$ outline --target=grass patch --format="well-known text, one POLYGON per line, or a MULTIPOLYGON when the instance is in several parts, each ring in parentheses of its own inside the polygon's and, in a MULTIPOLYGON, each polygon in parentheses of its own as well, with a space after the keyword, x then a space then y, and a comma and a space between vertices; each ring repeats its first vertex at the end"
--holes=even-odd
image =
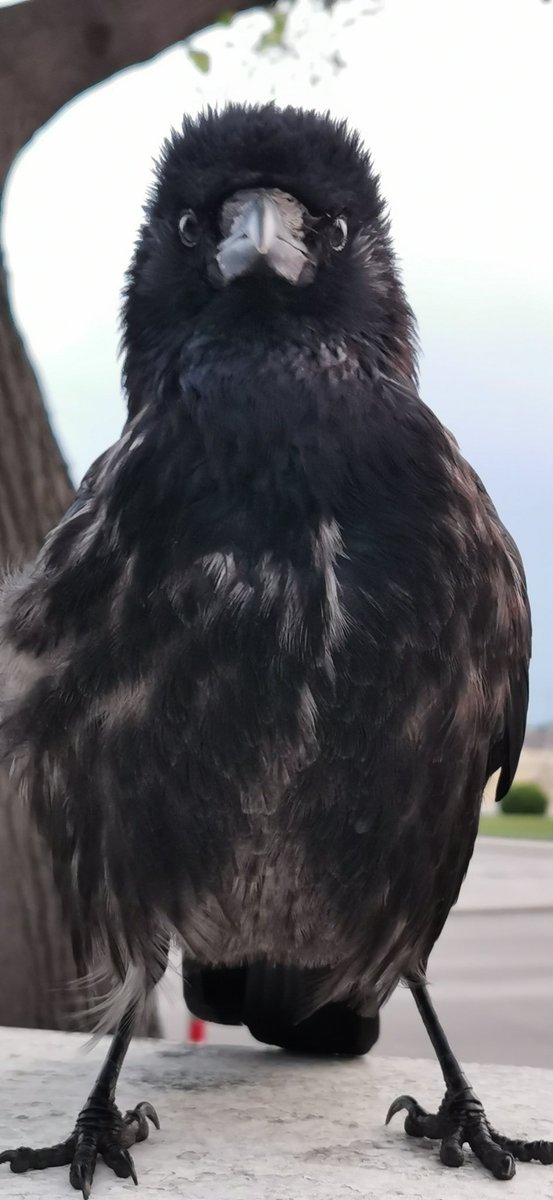
POLYGON ((479 830, 482 835, 512 838, 549 840, 553 840, 553 817, 516 814, 504 814, 498 811, 497 815, 481 815, 479 830))

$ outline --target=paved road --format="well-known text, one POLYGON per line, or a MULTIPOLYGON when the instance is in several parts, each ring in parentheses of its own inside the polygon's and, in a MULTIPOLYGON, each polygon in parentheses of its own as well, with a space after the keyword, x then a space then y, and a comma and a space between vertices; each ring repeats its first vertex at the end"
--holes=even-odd
MULTIPOLYGON (((452 916, 432 956, 429 972, 435 1005, 457 1055, 467 1061, 553 1067, 553 913, 511 912, 503 914, 452 916)), ((379 1052, 392 1055, 429 1056, 433 1053, 409 993, 404 989, 398 989, 383 1013, 379 1052)))
MULTIPOLYGON (((548 907, 553 876, 553 847, 544 848, 536 844, 521 846, 481 841, 467 883, 467 896, 452 915, 431 959, 429 972, 435 1004, 457 1054, 466 1061, 553 1067, 553 906, 548 907), (527 906, 520 909, 511 908, 514 896, 527 906)), ((433 1053, 409 993, 403 988, 397 990, 383 1013, 379 1054, 432 1057, 433 1053)), ((181 1039, 187 1022, 180 998, 180 978, 177 972, 168 972, 162 1002, 165 1036, 181 1039)), ((246 1042, 249 1036, 241 1030, 214 1026, 209 1029, 210 1042, 246 1042)))
POLYGON ((553 842, 523 841, 500 838, 483 837, 478 839, 473 859, 461 891, 458 907, 464 910, 504 911, 508 909, 526 909, 530 907, 553 910, 553 842))

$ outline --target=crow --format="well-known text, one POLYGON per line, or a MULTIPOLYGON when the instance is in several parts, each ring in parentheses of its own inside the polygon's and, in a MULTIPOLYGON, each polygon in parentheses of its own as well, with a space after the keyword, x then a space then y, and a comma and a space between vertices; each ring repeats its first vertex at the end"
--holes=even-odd
POLYGON ((459 1167, 465 1142, 497 1179, 514 1175, 516 1158, 553 1163, 553 1143, 513 1141, 495 1132, 446 1040, 424 983, 428 957, 459 891, 472 854, 485 782, 499 770, 498 797, 510 786, 523 740, 527 708, 530 619, 523 567, 516 547, 455 440, 418 396, 416 326, 400 280, 379 180, 358 135, 328 116, 287 107, 233 105, 186 120, 164 145, 127 280, 123 308, 124 381, 129 415, 120 440, 91 466, 71 507, 30 567, 5 582, 0 606, 1 744, 48 844, 81 969, 106 957, 119 981, 105 1019, 119 1020, 108 1057, 69 1138, 52 1148, 7 1150, 0 1157, 16 1171, 70 1163, 70 1182, 88 1197, 98 1154, 119 1176, 137 1178, 129 1149, 158 1118, 147 1101, 123 1115, 115 1104, 115 1087, 141 1004, 164 972, 171 937, 182 947, 186 994, 192 1010, 210 1019, 247 1024, 257 1038, 292 1051, 363 1054, 376 1042, 380 1009, 401 980, 408 984, 437 1054, 447 1089, 438 1114, 429 1114, 409 1095, 395 1100, 387 1117, 406 1108, 406 1133, 440 1140, 442 1162, 459 1167))

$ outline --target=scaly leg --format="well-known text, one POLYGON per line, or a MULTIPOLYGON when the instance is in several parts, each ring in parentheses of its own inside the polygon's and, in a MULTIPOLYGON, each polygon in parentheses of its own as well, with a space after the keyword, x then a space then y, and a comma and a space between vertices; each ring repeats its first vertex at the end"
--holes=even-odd
POLYGON ((136 1019, 136 1006, 132 1005, 124 1014, 116 1030, 107 1056, 92 1090, 77 1120, 74 1131, 65 1141, 51 1147, 36 1149, 21 1147, 0 1154, 0 1163, 9 1162, 12 1171, 20 1172, 70 1164, 70 1181, 73 1187, 81 1191, 85 1200, 89 1198, 98 1154, 102 1155, 105 1162, 121 1178, 131 1177, 136 1184, 137 1178, 129 1146, 148 1137, 148 1117, 159 1130, 157 1114, 149 1103, 142 1102, 123 1115, 115 1105, 115 1091, 119 1075, 132 1035, 136 1019))
POLYGON ((498 1133, 490 1126, 483 1107, 462 1070, 450 1047, 431 1001, 425 984, 412 985, 411 990, 440 1064, 446 1085, 446 1094, 436 1115, 427 1113, 412 1096, 402 1095, 392 1105, 387 1115, 386 1124, 399 1111, 406 1109, 405 1131, 411 1136, 441 1140, 440 1157, 445 1166, 458 1167, 464 1163, 463 1143, 467 1141, 475 1155, 496 1178, 506 1180, 512 1178, 516 1171, 515 1160, 526 1161, 535 1160, 548 1165, 553 1163, 553 1142, 539 1141, 529 1142, 510 1139, 498 1133))

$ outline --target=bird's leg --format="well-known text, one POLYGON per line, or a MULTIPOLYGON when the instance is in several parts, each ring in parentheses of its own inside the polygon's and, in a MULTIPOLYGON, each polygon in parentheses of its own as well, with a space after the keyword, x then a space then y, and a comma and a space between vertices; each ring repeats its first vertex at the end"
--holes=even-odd
POLYGON ((446 1094, 436 1115, 427 1113, 412 1096, 402 1095, 392 1105, 387 1116, 386 1123, 399 1111, 406 1109, 405 1131, 411 1136, 441 1140, 440 1157, 445 1166, 459 1167, 464 1163, 463 1143, 467 1142, 478 1159, 498 1179, 511 1179, 515 1173, 515 1159, 522 1161, 536 1160, 544 1164, 553 1164, 553 1142, 539 1141, 529 1142, 507 1138, 491 1127, 483 1107, 453 1053, 429 996, 426 983, 410 985, 412 993, 439 1061, 446 1085, 446 1094))
POLYGON ((146 1102, 139 1103, 135 1108, 122 1114, 115 1104, 115 1090, 119 1075, 132 1035, 136 1019, 136 1004, 127 1009, 116 1030, 107 1056, 89 1096, 77 1119, 74 1131, 66 1140, 52 1147, 37 1149, 22 1147, 0 1153, 0 1163, 9 1162, 12 1171, 17 1172, 70 1164, 70 1183, 87 1199, 90 1193, 97 1157, 100 1153, 105 1162, 121 1178, 131 1177, 136 1184, 137 1178, 129 1146, 148 1137, 148 1117, 158 1129, 158 1118, 152 1106, 146 1102))

